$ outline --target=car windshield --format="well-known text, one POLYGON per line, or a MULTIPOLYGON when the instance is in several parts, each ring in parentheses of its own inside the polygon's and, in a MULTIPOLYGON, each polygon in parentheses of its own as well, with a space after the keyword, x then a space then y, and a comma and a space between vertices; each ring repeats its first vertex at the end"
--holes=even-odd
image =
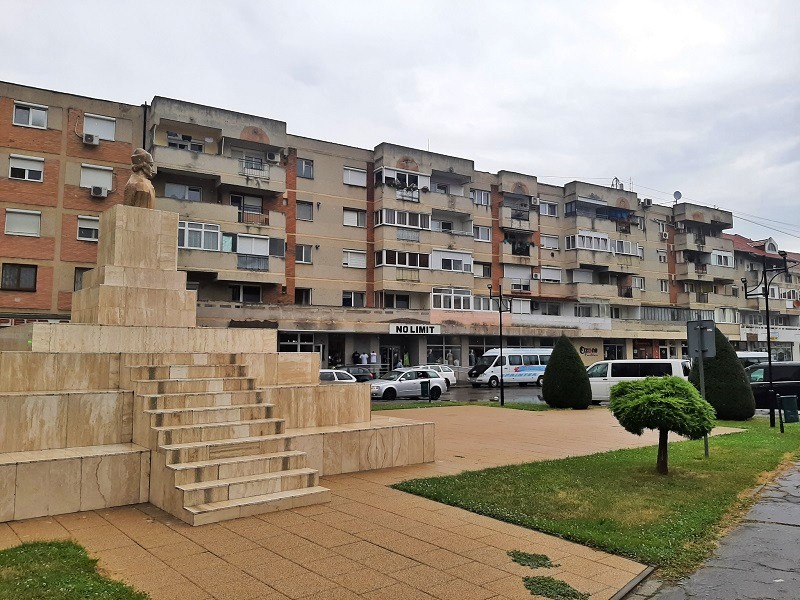
POLYGON ((487 367, 492 365, 496 358, 496 356, 483 356, 477 360, 476 366, 487 366, 487 367))
POLYGON ((402 371, 393 370, 388 372, 381 377, 382 380, 395 381, 405 373, 402 371))

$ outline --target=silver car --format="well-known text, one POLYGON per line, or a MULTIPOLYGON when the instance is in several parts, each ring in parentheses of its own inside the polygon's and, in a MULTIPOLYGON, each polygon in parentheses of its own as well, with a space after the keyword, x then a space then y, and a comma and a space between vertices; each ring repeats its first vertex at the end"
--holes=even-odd
POLYGON ((404 368, 390 371, 380 378, 371 382, 371 397, 387 400, 392 400, 399 397, 423 397, 423 383, 429 384, 429 398, 436 401, 447 389, 447 382, 435 371, 427 369, 404 368))

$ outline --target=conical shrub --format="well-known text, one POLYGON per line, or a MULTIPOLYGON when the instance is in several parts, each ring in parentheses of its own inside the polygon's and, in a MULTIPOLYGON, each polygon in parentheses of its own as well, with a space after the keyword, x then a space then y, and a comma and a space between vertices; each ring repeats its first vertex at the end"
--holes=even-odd
POLYGON ((566 336, 562 335, 556 343, 545 370, 542 391, 543 400, 552 408, 563 408, 584 409, 588 408, 591 402, 591 387, 586 370, 576 349, 566 336))
MULTIPOLYGON (((716 357, 712 358, 707 358, 703 360, 706 400, 715 408, 717 419, 728 420, 747 420, 755 414, 755 402, 751 387, 743 367, 736 354, 734 349, 726 337, 719 329, 715 328, 716 357)), ((699 360, 694 360, 689 380, 700 391, 699 360)))

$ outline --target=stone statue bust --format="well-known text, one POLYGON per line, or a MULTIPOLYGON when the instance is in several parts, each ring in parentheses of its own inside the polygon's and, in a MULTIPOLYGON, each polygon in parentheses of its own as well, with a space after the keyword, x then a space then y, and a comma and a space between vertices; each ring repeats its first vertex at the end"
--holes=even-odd
POLYGON ((153 209, 155 208, 155 192, 152 184, 150 180, 155 173, 154 161, 150 153, 140 148, 134 151, 131 158, 132 164, 131 168, 132 174, 125 187, 124 194, 124 205, 153 209))

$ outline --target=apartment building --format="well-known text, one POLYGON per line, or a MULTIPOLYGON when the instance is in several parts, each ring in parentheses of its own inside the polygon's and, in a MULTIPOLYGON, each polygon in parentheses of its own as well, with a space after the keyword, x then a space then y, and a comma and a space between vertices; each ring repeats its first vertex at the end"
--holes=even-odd
MULTIPOLYGON (((600 358, 679 357, 685 354, 685 320, 710 317, 742 348, 758 348, 766 342, 763 302, 745 298, 741 278, 755 285, 760 270, 781 260, 773 239, 756 242, 731 234, 733 215, 728 211, 686 203, 662 207, 612 181, 609 187, 576 181, 560 186, 541 184, 534 175, 504 171, 489 173, 476 170, 472 160, 384 143, 368 150, 289 134, 285 122, 156 96, 149 106, 137 107, 0 83, 0 210, 2 217, 0 315, 9 324, 27 319, 68 319, 70 295, 95 258, 97 214, 121 198, 132 148, 142 144, 156 160, 157 208, 179 213, 179 265, 198 294, 198 322, 205 325, 277 327, 281 351, 319 351, 324 363, 351 362, 353 353, 377 352, 382 363, 442 361, 465 365, 499 343, 499 312, 489 296, 504 292, 504 343, 514 346, 549 346, 563 332, 571 337, 587 365, 600 358)), ((800 268, 794 267, 775 284, 771 304, 773 342, 785 358, 800 356, 800 268)))

